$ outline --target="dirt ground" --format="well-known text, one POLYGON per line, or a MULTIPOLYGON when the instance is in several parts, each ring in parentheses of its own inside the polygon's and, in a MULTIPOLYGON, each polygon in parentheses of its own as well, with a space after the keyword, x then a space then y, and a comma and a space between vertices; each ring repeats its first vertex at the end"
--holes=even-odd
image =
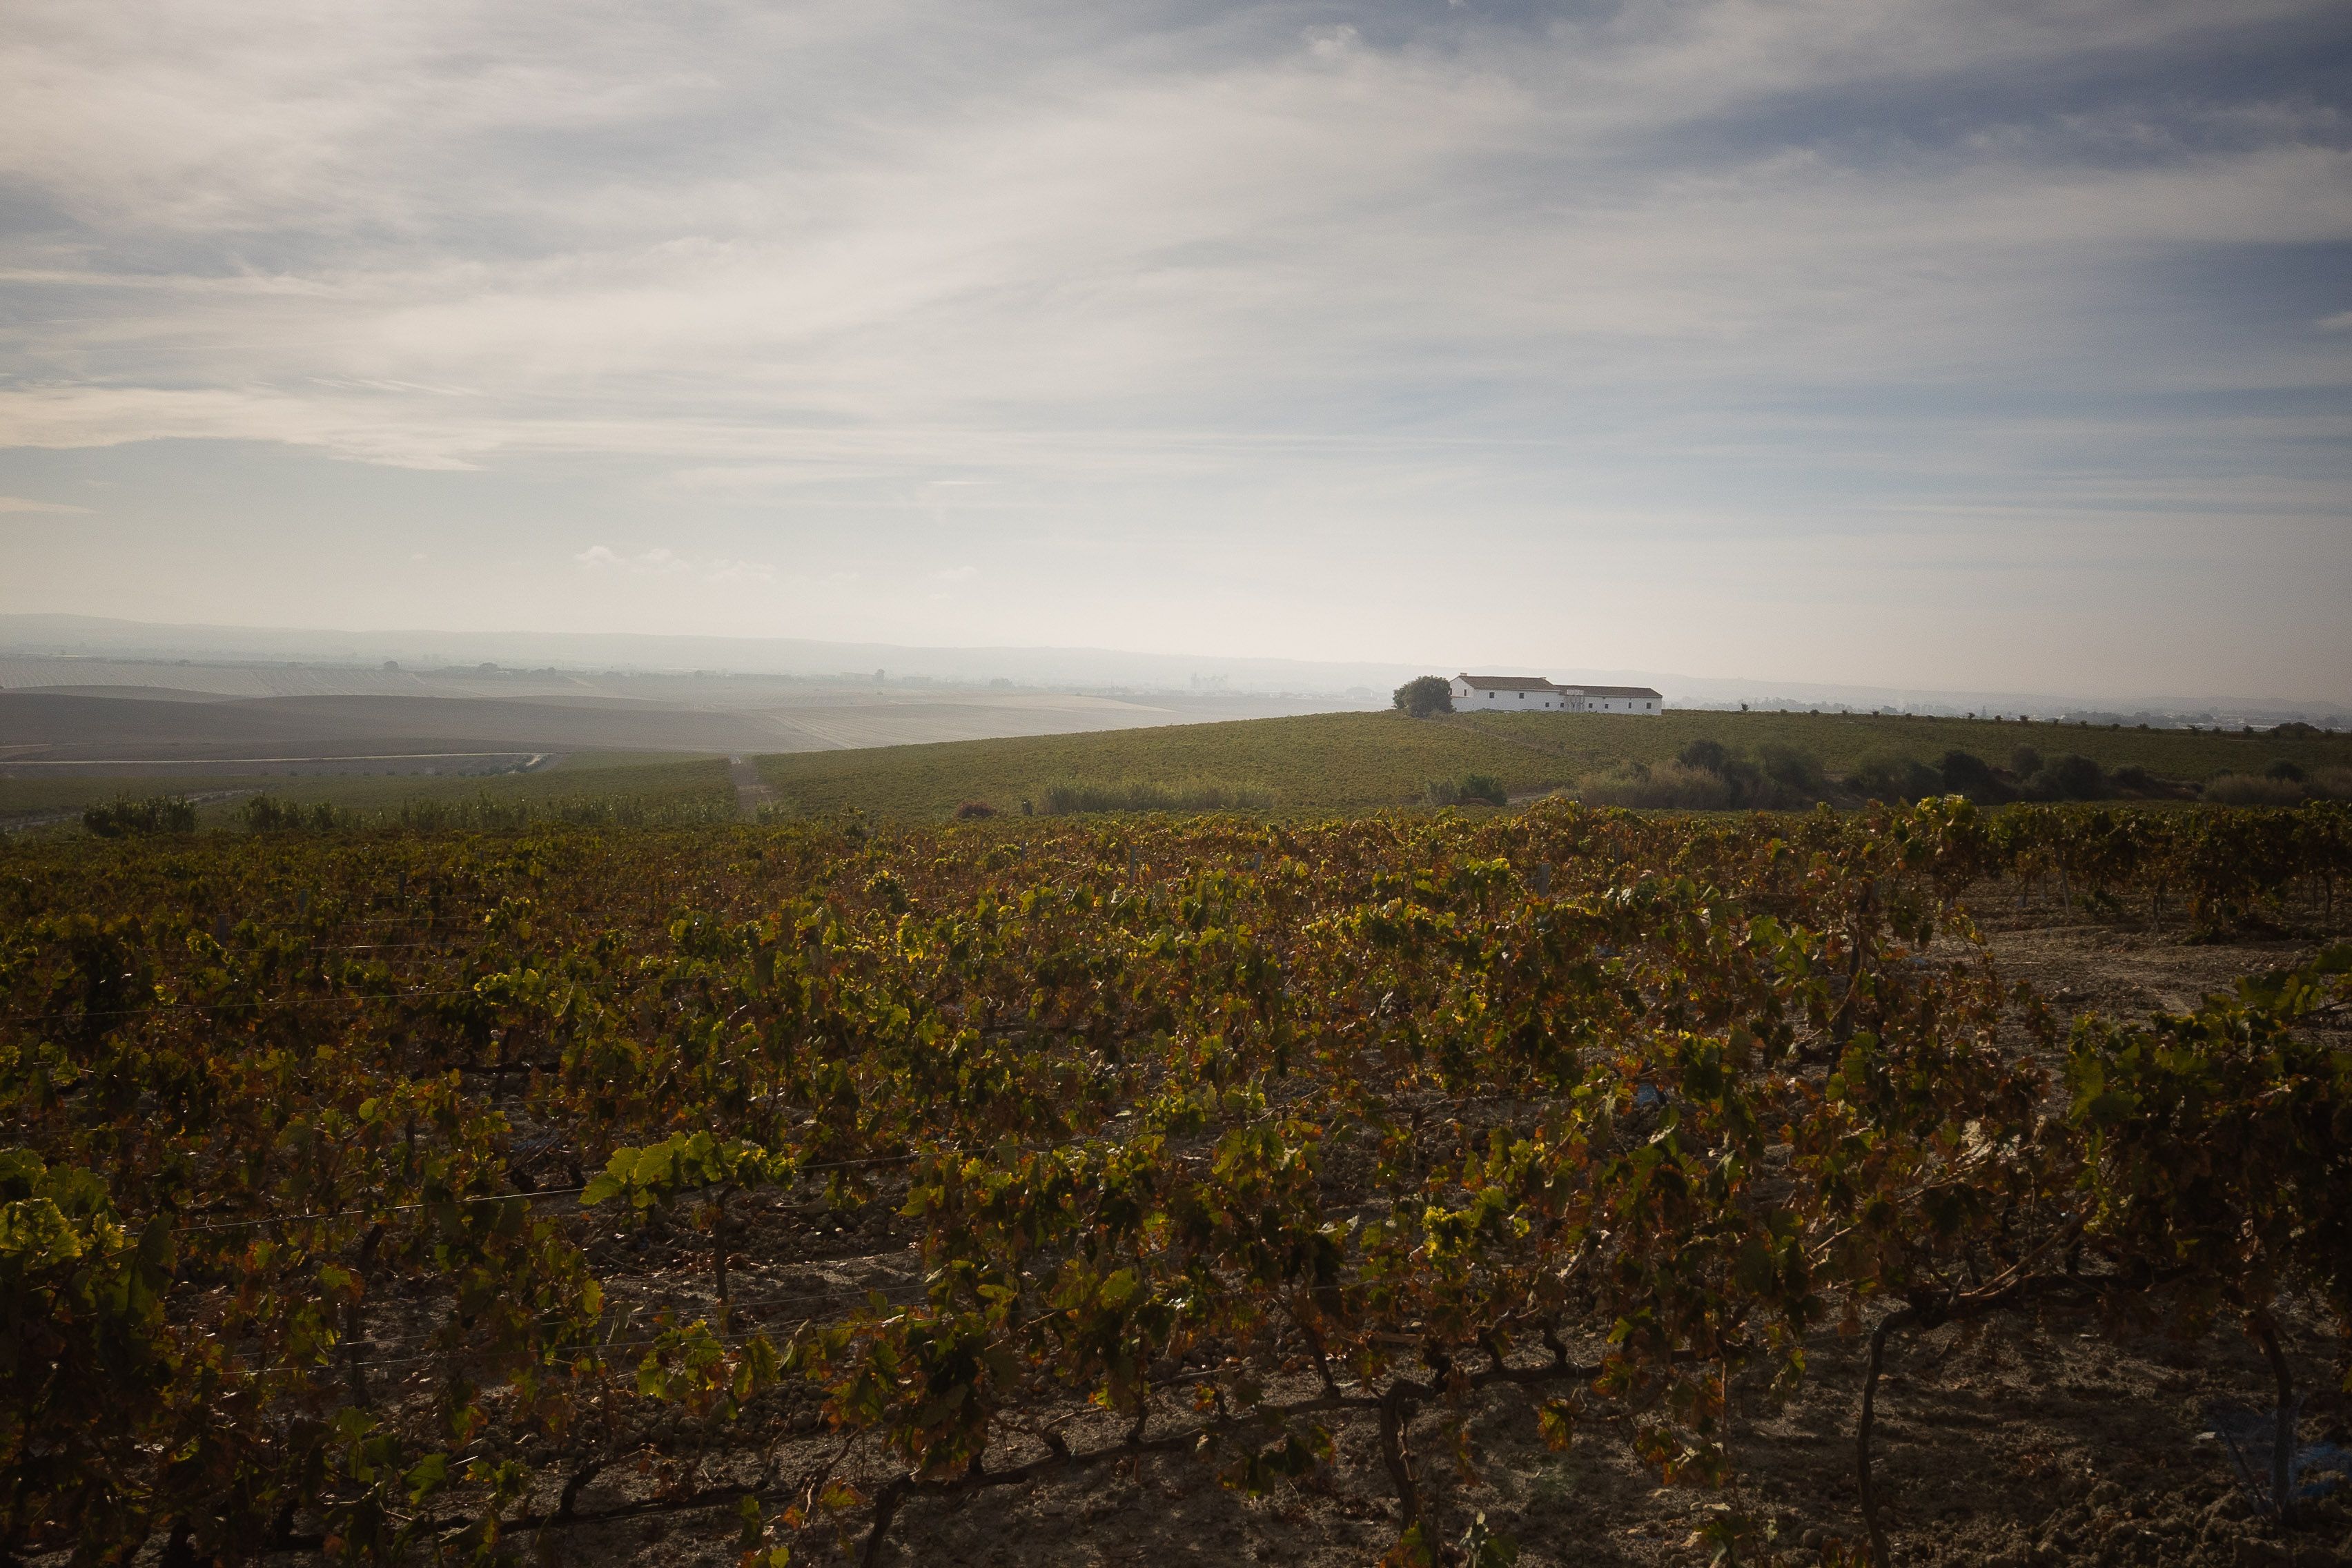
MULTIPOLYGON (((2119 1342, 2080 1317, 2058 1311, 1924 1332, 1896 1344, 1882 1388, 1875 1463, 1897 1561, 1905 1564, 2352 1565, 2352 1481, 2312 1506, 2292 1535, 2252 1515, 2218 1427, 2268 1406, 2272 1384, 2258 1351, 2232 1329, 2186 1343, 2158 1333, 2119 1342)), ((1852 1472, 1861 1345, 1825 1332, 1811 1348, 1809 1383, 1786 1405, 1735 1384, 1737 1491, 1660 1488, 1631 1457, 1626 1432, 1595 1419, 1559 1455, 1537 1440, 1534 1405, 1513 1391, 1499 1392, 1475 1412, 1481 1468, 1466 1479, 1425 1444, 1420 1466, 1443 1539, 1457 1542, 1479 1515, 1518 1545, 1526 1567, 1706 1563, 1694 1532, 1712 1510, 1732 1507, 1769 1521, 1773 1538, 1743 1561, 1808 1564, 1862 1534, 1852 1472)), ((1394 1502, 1368 1422, 1339 1429, 1337 1463, 1264 1500, 1248 1500, 1219 1486, 1209 1465, 1189 1455, 903 1506, 880 1560, 892 1564, 1360 1564, 1376 1561, 1395 1539, 1394 1502)), ((2105 924, 2058 924, 2009 911, 1988 934, 2000 968, 2069 1007, 2129 1016, 2187 1006, 2242 974, 2292 963, 2314 949, 2310 941, 2196 946, 2105 924)), ((586 1564, 728 1564, 739 1560, 731 1508, 549 1531, 535 1546, 539 1561, 586 1564)), ((794 1290, 904 1287, 916 1263, 877 1211, 860 1226, 802 1237, 769 1254, 816 1258, 740 1286, 748 1302, 767 1294, 788 1332, 794 1290)), ((733 1440, 746 1446, 700 1466, 700 1485, 753 1481, 760 1472, 749 1440, 766 1446, 779 1479, 813 1472, 838 1445, 801 1394, 763 1394, 733 1440)), ((2336 1349, 2307 1315, 2290 1325, 2289 1352, 2307 1395, 2301 1429, 2306 1441, 2352 1444, 2336 1349)), ((595 1479, 576 1498, 583 1512, 627 1505, 658 1479, 624 1470, 595 1479)), ((804 1538, 793 1563, 856 1558, 804 1538)), ((659 1278, 669 1259, 633 1258, 659 1278)), ((614 1237, 604 1248, 648 1246, 614 1237)))

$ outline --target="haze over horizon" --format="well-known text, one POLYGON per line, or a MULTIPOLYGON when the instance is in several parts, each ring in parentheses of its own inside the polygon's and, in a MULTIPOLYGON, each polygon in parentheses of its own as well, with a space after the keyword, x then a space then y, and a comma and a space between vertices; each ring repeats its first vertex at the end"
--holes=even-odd
MULTIPOLYGON (((660 634, 560 633, 170 625, 92 617, 0 613, 0 690, 73 689, 132 695, 141 688, 241 694, 428 689, 446 695, 511 695, 513 678, 625 676, 691 678, 667 695, 694 704, 738 700, 740 680, 774 678, 834 686, 872 684, 874 698, 916 687, 992 687, 1167 696, 1312 699, 1301 710, 1387 706, 1391 687, 1448 662, 1299 660, 1079 647, 982 645, 965 647, 660 634)), ((1556 667, 1496 673, 1543 674, 1569 681, 1654 684, 1675 707, 1817 705, 1933 713, 1985 712, 2053 718, 2093 714, 2240 724, 2312 719, 2336 727, 2352 718, 2352 703, 2214 691, 1996 689, 1769 680, 1712 673, 1556 667)))
POLYGON ((520 15, 446 1, 342 7, 26 0, 0 37, 0 610, 185 623, 778 637, 935 646, 1077 647, 1341 662, 1664 671, 1930 689, 2352 697, 2352 10, 2321 2, 1815 3, 906 4, 637 7, 560 0, 520 15))

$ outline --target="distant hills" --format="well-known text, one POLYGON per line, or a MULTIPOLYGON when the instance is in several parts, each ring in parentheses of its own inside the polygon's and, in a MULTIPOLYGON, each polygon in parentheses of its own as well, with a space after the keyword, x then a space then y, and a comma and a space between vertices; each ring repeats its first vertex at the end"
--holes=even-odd
POLYGON ((653 673, 700 672, 826 679, 854 676, 983 685, 992 680, 1058 688, 1316 693, 1385 701, 1388 689, 1422 670, 1412 667, 1147 654, 1095 648, 1020 647, 927 647, 788 638, 742 638, 614 634, 349 631, 155 624, 75 616, 0 615, 0 653, 163 660, 190 659, 379 665, 385 660, 428 668, 492 662, 507 668, 653 673))
MULTIPOLYGON (((1146 653, 1090 647, 935 647, 806 639, 523 632, 364 631, 157 624, 78 615, 0 615, 0 687, 173 686, 166 666, 181 661, 219 668, 294 665, 310 672, 310 692, 328 668, 351 694, 521 695, 515 682, 529 675, 747 678, 880 688, 901 695, 924 685, 1086 692, 1282 697, 1293 711, 1384 706, 1392 687, 1417 674, 1456 672, 1463 658, 1420 663, 1318 661, 1146 653), (101 661, 116 667, 101 680, 68 679, 68 670, 24 671, 25 659, 101 661), (499 690, 447 689, 453 679, 495 675, 499 690), (357 689, 362 671, 391 678, 357 689)), ((1958 715, 1971 712, 2234 726, 2300 720, 2338 728, 2352 724, 2347 702, 2155 693, 2127 697, 1811 683, 1620 668, 1520 670, 1481 664, 1480 673, 1542 673, 1558 679, 1657 687, 1674 706, 1881 710, 1958 715)), ((667 700, 736 706, 711 688, 672 691, 667 700)), ((224 694, 295 694, 285 687, 224 694)))

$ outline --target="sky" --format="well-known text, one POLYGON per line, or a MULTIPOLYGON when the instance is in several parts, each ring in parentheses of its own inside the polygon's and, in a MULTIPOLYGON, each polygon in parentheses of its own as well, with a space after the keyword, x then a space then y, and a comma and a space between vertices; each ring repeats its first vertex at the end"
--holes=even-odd
POLYGON ((1214 0, 856 0, 853 3, 12 0, 0 37, 0 609, 245 625, 764 635, 938 645, 1014 645, 2077 692, 2352 699, 2352 9, 2335 0, 1703 0, 1217 5, 1214 0))

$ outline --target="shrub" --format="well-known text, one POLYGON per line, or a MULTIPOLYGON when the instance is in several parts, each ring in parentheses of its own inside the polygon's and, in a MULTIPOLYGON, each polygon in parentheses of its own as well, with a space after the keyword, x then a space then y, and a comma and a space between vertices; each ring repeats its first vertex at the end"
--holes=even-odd
MULTIPOLYGON (((596 827, 686 827, 713 826, 739 820, 739 808, 732 799, 698 796, 575 796, 537 800, 499 798, 486 793, 471 800, 435 797, 413 798, 383 809, 358 810, 323 802, 299 803, 264 795, 248 798, 238 810, 246 828, 255 834, 396 829, 422 832, 507 831, 556 824, 596 827)), ((753 816, 760 824, 797 820, 801 811, 789 800, 761 804, 753 816)))
POLYGON ((2026 793, 2033 798, 2046 800, 2089 800, 2100 798, 2107 793, 2105 775, 2095 760, 2069 752, 2043 763, 2027 780, 2026 793))
MULTIPOLYGON (((472 801, 429 798, 404 801, 395 810, 342 818, 341 825, 396 827, 419 831, 517 830, 547 824, 609 827, 678 827, 709 826, 739 820, 739 809, 733 800, 623 796, 585 796, 541 801, 499 799, 486 794, 472 801)), ((792 806, 761 806, 756 820, 788 820, 796 813, 792 806)))
POLYGON ((102 838, 194 832, 196 825, 196 808, 193 802, 177 795, 135 799, 125 797, 85 807, 82 818, 85 830, 102 838))
POLYGON ((2281 759, 2272 762, 2264 771, 2264 776, 2270 779, 2301 783, 2306 779, 2305 770, 2291 760, 2281 759))
POLYGON ((1172 781, 1130 779, 1108 782, 1064 781, 1045 784, 1036 797, 1037 811, 1047 816, 1097 812, 1139 811, 1210 811, 1262 809, 1274 804, 1274 793, 1261 786, 1208 778, 1190 778, 1172 781))
POLYGON ((1423 718, 1453 711, 1450 684, 1444 677, 1425 676, 1412 679, 1395 689, 1392 700, 1394 708, 1415 718, 1423 718))
POLYGON ((1865 759, 1856 766, 1848 783, 1869 797, 1884 801, 1907 803, 1942 793, 1944 783, 1941 773, 1914 758, 1883 752, 1865 759))
POLYGON ((1748 758, 1728 757, 1717 772, 1725 782, 1731 806, 1763 806, 1769 804, 1771 791, 1758 765, 1748 758))
POLYGON ((2304 721, 2288 721, 2274 727, 2270 732, 2274 738, 2288 739, 2314 740, 2320 738, 2324 732, 2317 727, 2304 721))
POLYGON ((2236 805, 2289 805, 2299 804, 2304 797, 2304 788, 2294 782, 2246 774, 2224 773, 2206 781, 2202 790, 2203 799, 2210 803, 2236 805))
POLYGON ((1827 793, 1827 783, 1818 758, 1801 749, 1779 743, 1767 743, 1758 749, 1758 762, 1764 778, 1786 796, 1800 797, 1795 804, 1808 804, 1827 793))
POLYGON ((2021 742, 2012 750, 2010 761, 2010 771, 2018 780, 2026 780, 2040 771, 2044 762, 2042 755, 2035 746, 2021 742))
POLYGON ((1722 774, 1732 757, 1724 745, 1713 739, 1703 738, 1693 741, 1683 748, 1676 760, 1685 768, 1722 774))
POLYGON ((320 802, 308 805, 284 801, 265 794, 248 798, 240 808, 240 815, 248 832, 260 833, 299 831, 328 831, 347 824, 344 817, 331 803, 320 802))
POLYGON ((968 800, 961 803, 956 807, 954 815, 958 820, 970 820, 989 818, 998 814, 996 808, 982 800, 968 800))
POLYGON ((1433 782, 1426 788, 1426 797, 1430 805, 1439 807, 1475 804, 1501 806, 1507 803, 1507 793, 1497 779, 1482 773, 1469 773, 1456 780, 1433 782))
POLYGON ((1573 794, 1587 805, 1654 809, 1718 810, 1738 805, 1734 784, 1718 773, 1677 763, 1651 767, 1637 763, 1620 765, 1581 780, 1573 794))
POLYGON ((471 827, 514 826, 502 820, 489 820, 481 814, 469 812, 465 803, 443 801, 429 798, 404 802, 391 812, 391 816, 402 828, 419 831, 452 830, 471 827))
POLYGON ((2352 799, 2352 767, 2320 768, 2305 781, 2305 790, 2315 797, 2329 799, 2352 799))
POLYGON ((1719 742, 1703 738, 1685 745, 1675 763, 1654 767, 1639 763, 1622 763, 1584 778, 1573 793, 1591 804, 1667 809, 1786 809, 1806 806, 1828 795, 1829 785, 1817 757, 1800 749, 1773 742, 1761 746, 1755 760, 1733 753, 1719 742))
POLYGON ((2013 793, 1983 759, 1965 751, 1954 750, 1947 752, 1941 761, 1939 771, 1946 789, 1961 794, 1979 804, 1999 804, 2013 798, 2013 793))
POLYGON ((2160 787, 2159 781, 2140 764, 2126 764, 2114 770, 2108 776, 2109 784, 2115 789, 2137 794, 2154 793, 2160 787))

